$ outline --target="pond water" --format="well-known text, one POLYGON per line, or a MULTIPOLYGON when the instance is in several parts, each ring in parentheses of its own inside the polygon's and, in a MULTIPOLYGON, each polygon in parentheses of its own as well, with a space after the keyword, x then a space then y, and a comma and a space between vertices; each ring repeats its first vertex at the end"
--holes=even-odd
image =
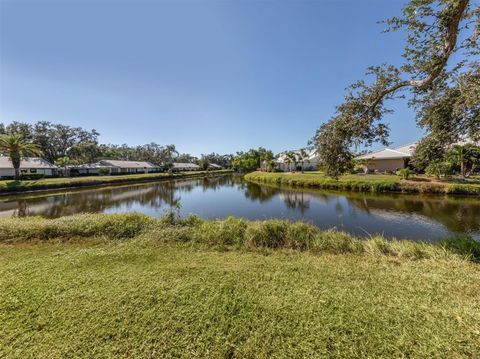
POLYGON ((132 211, 152 216, 161 216, 179 202, 181 206, 180 212, 182 216, 191 213, 210 219, 234 216, 255 219, 280 218, 294 220, 302 219, 324 229, 333 228, 346 231, 360 236, 367 236, 379 233, 389 237, 395 237, 401 239, 426 240, 434 241, 452 234, 467 234, 476 239, 480 239, 480 199, 473 197, 435 196, 354 193, 348 192, 278 188, 246 182, 241 177, 229 176, 223 176, 102 188, 75 190, 59 193, 50 193, 4 197, 0 197, 0 216, 25 216, 38 215, 51 218, 85 212, 123 213, 132 211))

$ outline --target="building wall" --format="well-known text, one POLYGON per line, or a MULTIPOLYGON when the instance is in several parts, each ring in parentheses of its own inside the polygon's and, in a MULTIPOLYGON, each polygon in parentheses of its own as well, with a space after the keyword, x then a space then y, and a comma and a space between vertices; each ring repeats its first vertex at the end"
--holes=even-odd
POLYGON ((8 177, 14 176, 14 169, 10 169, 0 168, 0 178, 5 176, 8 177))
MULTIPOLYGON (((318 161, 314 160, 313 160, 309 162, 305 162, 302 167, 304 171, 312 171, 317 170, 318 165, 318 161)), ((292 162, 291 164, 279 163, 277 168, 282 171, 287 172, 296 170, 295 166, 292 162)), ((297 164, 298 167, 301 164, 297 164)))
MULTIPOLYGON (((21 173, 29 174, 32 173, 44 174, 47 178, 48 177, 55 175, 55 170, 53 169, 49 169, 42 168, 40 169, 20 169, 21 173)), ((0 178, 3 177, 11 177, 15 175, 15 172, 13 168, 12 169, 8 168, 0 168, 0 178)))
POLYGON ((373 171, 385 172, 386 171, 396 171, 397 169, 401 169, 405 167, 405 163, 404 159, 373 159, 375 160, 370 160, 370 162, 365 166, 368 170, 373 171))

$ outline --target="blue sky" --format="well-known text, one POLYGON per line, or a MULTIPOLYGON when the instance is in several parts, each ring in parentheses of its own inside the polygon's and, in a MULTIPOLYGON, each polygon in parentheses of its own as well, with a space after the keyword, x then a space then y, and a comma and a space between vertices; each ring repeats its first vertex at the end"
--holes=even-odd
MULTIPOLYGON (((0 122, 45 120, 96 129, 101 133, 100 142, 134 145, 148 143, 175 144, 180 151, 195 154, 214 152, 227 153, 262 146, 278 151, 305 146, 320 124, 328 120, 344 96, 344 88, 362 76, 368 66, 387 62, 398 64, 404 43, 404 33, 382 34, 383 26, 376 21, 400 14, 403 2, 398 0, 236 1, 46 1, 0 0, 0 122)), ((395 113, 387 117, 392 129, 391 142, 399 145, 416 140, 423 133, 415 127, 414 114, 402 100, 391 105, 395 113)))

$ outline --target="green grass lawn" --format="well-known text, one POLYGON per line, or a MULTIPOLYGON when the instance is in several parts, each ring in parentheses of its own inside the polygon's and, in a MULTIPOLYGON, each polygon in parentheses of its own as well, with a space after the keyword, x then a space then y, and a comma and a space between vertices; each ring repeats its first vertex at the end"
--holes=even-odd
POLYGON ((462 182, 458 179, 446 179, 438 180, 424 176, 417 176, 407 180, 402 180, 399 176, 393 175, 369 174, 370 175, 358 174, 350 174, 342 176, 337 180, 326 176, 321 172, 272 173, 257 171, 245 175, 245 179, 250 181, 262 183, 281 184, 303 187, 348 190, 366 192, 407 192, 430 193, 463 194, 480 195, 480 182, 476 179, 470 179, 462 182))
POLYGON ((413 358, 452 357, 477 357, 480 350, 480 264, 445 247, 407 242, 386 242, 380 238, 364 241, 333 231, 324 232, 305 224, 292 224, 281 221, 250 222, 237 219, 217 221, 154 219, 136 215, 83 215, 52 220, 37 219, 0 219, 0 358, 113 358, 126 357, 145 358, 168 357, 197 358, 296 358, 300 357, 367 358, 409 357, 413 358), (314 241, 316 245, 305 245, 306 241, 314 241))
POLYGON ((109 176, 90 176, 82 177, 60 178, 48 178, 37 180, 27 180, 23 181, 5 180, 0 181, 0 193, 9 193, 27 191, 80 187, 117 184, 122 183, 130 183, 151 181, 176 178, 207 175, 208 174, 230 173, 232 171, 226 170, 220 170, 216 171, 197 171, 179 172, 171 174, 167 173, 155 173, 109 176))
POLYGON ((444 357, 475 357, 480 351, 480 266, 466 262, 400 261, 387 258, 368 258, 352 255, 316 255, 277 252, 269 255, 237 251, 223 252, 164 245, 143 245, 132 242, 118 245, 62 244, 0 245, 1 290, 0 295, 0 357, 11 358, 119 357, 286 358, 298 357, 373 358, 404 357, 421 358, 444 357))

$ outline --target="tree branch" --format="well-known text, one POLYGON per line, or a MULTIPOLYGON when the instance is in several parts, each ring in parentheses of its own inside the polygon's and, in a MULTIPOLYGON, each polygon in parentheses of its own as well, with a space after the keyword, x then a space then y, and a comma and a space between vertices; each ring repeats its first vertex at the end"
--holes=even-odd
POLYGON ((382 100, 386 96, 404 87, 410 87, 423 88, 427 87, 439 76, 446 64, 450 56, 456 47, 460 22, 465 12, 467 11, 469 0, 453 0, 453 5, 452 15, 447 27, 441 55, 434 65, 431 72, 425 78, 417 80, 404 80, 382 91, 368 107, 368 111, 373 111, 382 100))

